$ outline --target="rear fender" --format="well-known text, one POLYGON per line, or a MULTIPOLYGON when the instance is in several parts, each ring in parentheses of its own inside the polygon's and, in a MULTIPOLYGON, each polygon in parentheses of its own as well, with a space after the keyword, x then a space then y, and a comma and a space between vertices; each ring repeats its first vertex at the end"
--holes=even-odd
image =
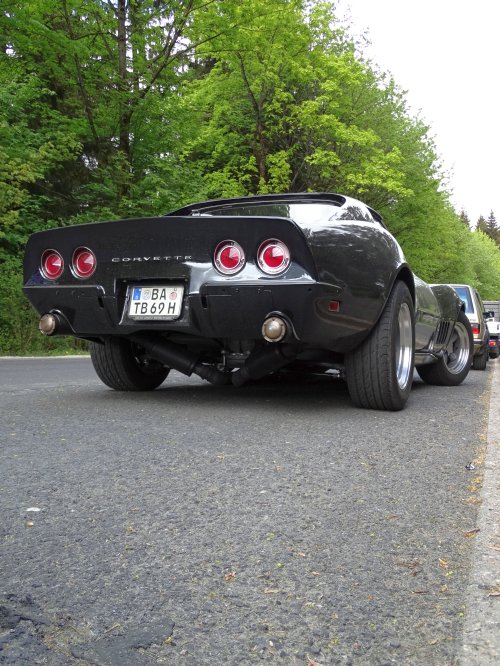
POLYGON ((465 310, 463 302, 460 299, 453 288, 446 284, 433 284, 431 288, 439 304, 442 318, 449 320, 456 320, 460 311, 461 310, 465 310))

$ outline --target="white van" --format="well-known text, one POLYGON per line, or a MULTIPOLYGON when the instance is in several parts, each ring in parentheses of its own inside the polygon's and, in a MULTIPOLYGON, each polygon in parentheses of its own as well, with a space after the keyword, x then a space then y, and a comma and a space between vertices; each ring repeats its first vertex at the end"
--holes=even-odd
POLYGON ((476 289, 469 285, 457 284, 451 284, 460 298, 465 303, 465 312, 471 324, 474 340, 474 350, 473 363, 472 367, 477 370, 485 370, 489 356, 489 334, 485 319, 484 307, 479 294, 476 289))

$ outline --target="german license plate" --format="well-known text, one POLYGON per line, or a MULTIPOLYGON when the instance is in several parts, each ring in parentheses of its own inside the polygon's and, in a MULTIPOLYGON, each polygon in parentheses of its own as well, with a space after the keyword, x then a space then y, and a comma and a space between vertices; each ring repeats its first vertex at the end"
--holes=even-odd
POLYGON ((129 303, 128 316, 133 319, 140 320, 171 320, 179 318, 181 313, 184 286, 168 286, 164 285, 160 286, 150 285, 147 286, 129 286, 129 303))

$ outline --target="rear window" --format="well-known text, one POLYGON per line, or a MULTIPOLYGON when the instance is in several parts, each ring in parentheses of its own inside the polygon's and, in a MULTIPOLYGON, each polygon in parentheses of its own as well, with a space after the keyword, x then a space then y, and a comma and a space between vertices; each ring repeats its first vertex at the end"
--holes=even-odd
POLYGON ((470 291, 467 287, 453 287, 462 301, 464 302, 465 306, 466 313, 470 314, 474 314, 474 309, 471 296, 470 291))
POLYGON ((373 218, 368 209, 360 205, 351 205, 339 206, 328 203, 314 203, 306 202, 284 203, 276 202, 272 203, 261 203, 245 205, 228 205, 207 208, 200 211, 202 215, 219 216, 260 216, 285 217, 293 220, 299 224, 304 225, 320 222, 325 222, 347 220, 373 222, 373 218))

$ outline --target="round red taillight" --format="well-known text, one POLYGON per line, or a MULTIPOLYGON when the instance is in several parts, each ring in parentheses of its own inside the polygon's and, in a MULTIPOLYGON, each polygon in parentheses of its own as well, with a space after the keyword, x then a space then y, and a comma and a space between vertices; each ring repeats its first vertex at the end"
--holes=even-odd
POLYGON ((244 266, 245 260, 245 256, 243 250, 239 244, 231 240, 227 240, 220 243, 217 247, 214 254, 214 264, 219 271, 224 274, 235 274, 244 266))
POLYGON ((64 269, 64 261, 61 255, 56 251, 51 249, 43 251, 41 262, 41 273, 45 278, 53 280, 61 276, 64 269))
POLYGON ((260 245, 257 255, 258 265, 262 271, 268 274, 278 274, 286 270, 290 262, 290 254, 286 245, 280 241, 275 239, 269 239, 260 245))
POLYGON ((86 247, 81 247, 74 250, 72 262, 72 268, 75 275, 80 278, 88 278, 95 272, 97 263, 94 253, 86 247))

